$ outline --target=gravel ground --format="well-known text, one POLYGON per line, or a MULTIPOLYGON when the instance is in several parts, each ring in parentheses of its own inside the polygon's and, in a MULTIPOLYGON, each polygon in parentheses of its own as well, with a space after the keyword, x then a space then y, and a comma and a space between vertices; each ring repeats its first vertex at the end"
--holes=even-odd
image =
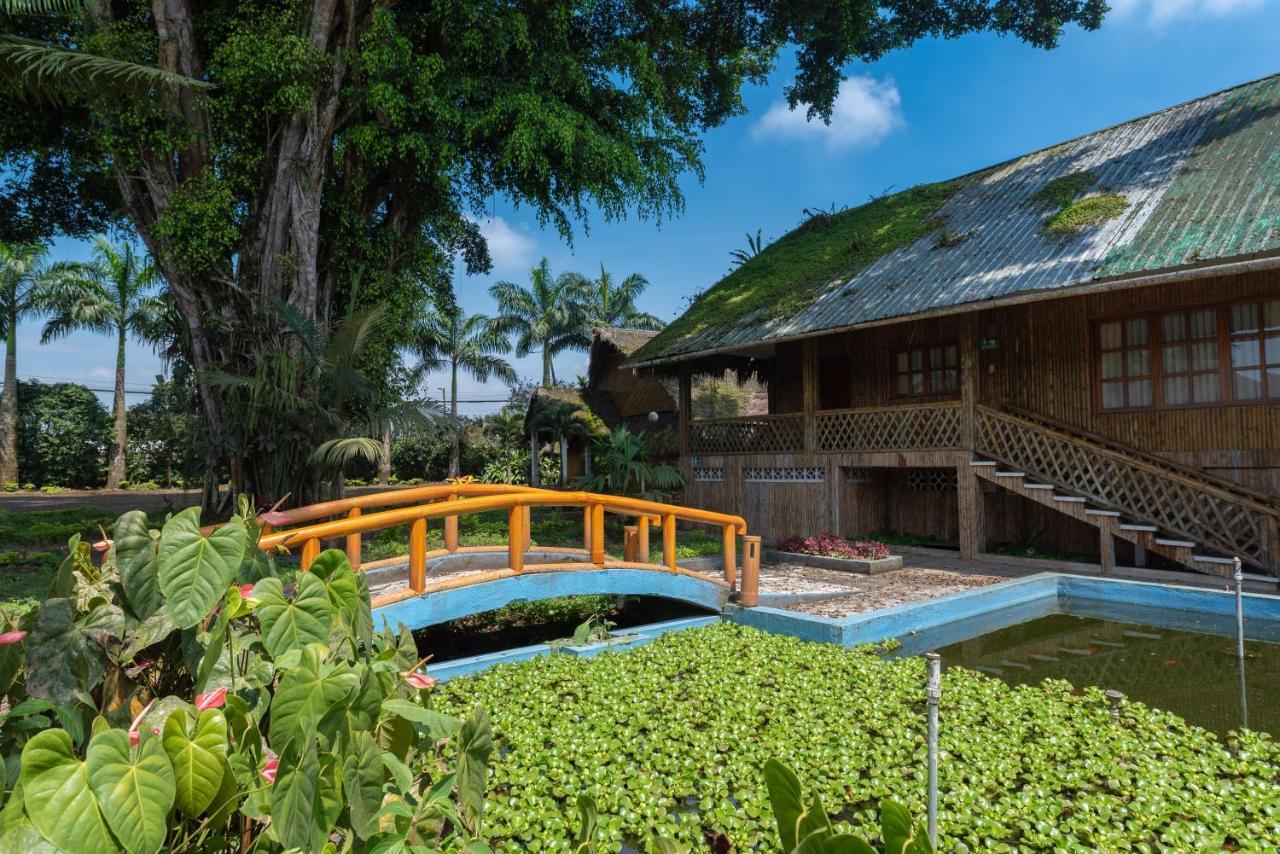
POLYGON ((868 576, 793 564, 778 563, 761 567, 761 593, 832 593, 832 598, 786 606, 790 609, 826 617, 839 617, 932 598, 1005 581, 1003 576, 964 574, 944 570, 909 567, 880 575, 868 576))

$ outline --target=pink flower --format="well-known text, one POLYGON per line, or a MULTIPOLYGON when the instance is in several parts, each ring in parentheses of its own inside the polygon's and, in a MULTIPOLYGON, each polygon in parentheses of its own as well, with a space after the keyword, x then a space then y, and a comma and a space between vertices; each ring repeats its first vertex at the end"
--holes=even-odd
POLYGON ((136 747, 140 742, 140 732, 135 729, 131 729, 128 733, 130 747, 136 747))
POLYGON ((281 511, 269 511, 258 516, 260 522, 274 527, 288 524, 291 520, 289 514, 281 511))
POLYGON ((25 631, 17 630, 0 634, 0 646, 5 646, 19 643, 29 634, 25 631))
POLYGON ((436 678, 428 674, 415 671, 406 671, 401 674, 405 682, 412 687, 422 690, 428 690, 434 687, 438 682, 436 678))
POLYGON ((221 687, 213 691, 199 694, 195 699, 196 710, 202 712, 209 709, 221 708, 224 704, 227 691, 226 687, 221 687))
POLYGON ((278 772, 279 760, 275 758, 271 758, 265 763, 260 772, 262 778, 269 783, 274 783, 278 772))
POLYGON ((254 585, 247 582, 246 584, 240 585, 238 589, 241 598, 248 598, 253 591, 254 585))
MULTIPOLYGON (((137 746, 140 742, 140 735, 139 728, 143 720, 155 704, 156 700, 152 699, 135 717, 131 723, 128 732, 129 741, 131 746, 137 746)), ((159 727, 152 727, 152 733, 159 736, 159 727)))

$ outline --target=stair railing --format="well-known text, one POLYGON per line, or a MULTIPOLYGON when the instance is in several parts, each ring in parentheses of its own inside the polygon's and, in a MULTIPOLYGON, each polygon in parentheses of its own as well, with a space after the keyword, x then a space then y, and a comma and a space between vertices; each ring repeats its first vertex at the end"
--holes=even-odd
POLYGON ((1173 466, 1155 463, 1136 450, 1131 452, 1112 442, 1104 443, 1021 416, 979 405, 976 409, 975 451, 1030 474, 1078 493, 1095 502, 1118 509, 1143 522, 1154 525, 1277 574, 1280 543, 1280 511, 1275 506, 1173 466))

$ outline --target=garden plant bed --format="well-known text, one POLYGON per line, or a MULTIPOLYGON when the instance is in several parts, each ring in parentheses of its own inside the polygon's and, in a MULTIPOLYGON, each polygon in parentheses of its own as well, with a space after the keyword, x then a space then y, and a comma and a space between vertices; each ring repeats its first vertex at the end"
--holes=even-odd
MULTIPOLYGON (((545 657, 451 681, 440 689, 436 707, 451 714, 484 707, 493 717, 497 750, 485 820, 496 845, 530 851, 564 838, 578 794, 595 797, 611 850, 642 843, 656 832, 698 847, 703 828, 726 833, 736 850, 776 850, 777 841, 761 772, 765 760, 780 756, 817 792, 840 824, 872 835, 880 798, 896 798, 919 816, 925 811, 924 667, 921 659, 887 660, 866 650, 847 650, 725 624, 668 634, 643 647, 586 661, 566 656, 545 657)), ((1263 847, 1280 835, 1280 748, 1267 736, 1245 733, 1222 740, 1171 715, 1128 702, 1119 725, 1112 723, 1105 698, 1097 688, 1076 692, 1065 681, 1015 687, 973 671, 952 668, 944 684, 940 813, 942 849, 997 850, 1003 848, 1121 850, 1142 844, 1174 850, 1263 847)))
POLYGON ((765 549, 765 558, 771 561, 820 567, 840 571, 871 575, 881 574, 901 569, 903 565, 903 557, 893 555, 878 559, 860 559, 808 554, 765 549))

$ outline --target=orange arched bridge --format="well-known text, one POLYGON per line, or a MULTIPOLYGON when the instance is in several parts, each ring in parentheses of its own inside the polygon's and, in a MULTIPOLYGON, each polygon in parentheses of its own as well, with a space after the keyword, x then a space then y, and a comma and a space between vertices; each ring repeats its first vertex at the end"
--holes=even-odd
POLYGON ((367 575, 377 618, 418 628, 497 608, 513 602, 587 594, 657 595, 718 611, 735 591, 742 606, 757 604, 761 538, 746 535, 746 522, 739 516, 620 496, 509 485, 459 483, 397 489, 265 514, 259 545, 264 551, 284 547, 299 552, 302 571, 308 570, 324 545, 343 546, 353 566, 367 575), (531 515, 536 508, 577 508, 582 512, 582 546, 534 544, 531 540, 531 515), (683 567, 676 561, 679 525, 709 526, 719 531, 722 543, 717 570, 683 567), (506 513, 506 544, 497 546, 465 545, 459 539, 459 516, 496 512, 506 513), (365 535, 408 528, 408 554, 372 561, 362 560, 365 535), (605 515, 624 517, 622 555, 606 554, 605 515), (428 527, 434 523, 442 526, 441 548, 428 550, 428 527), (655 549, 650 546, 652 533, 659 535, 655 549), (739 574, 739 538, 742 542, 739 574))

